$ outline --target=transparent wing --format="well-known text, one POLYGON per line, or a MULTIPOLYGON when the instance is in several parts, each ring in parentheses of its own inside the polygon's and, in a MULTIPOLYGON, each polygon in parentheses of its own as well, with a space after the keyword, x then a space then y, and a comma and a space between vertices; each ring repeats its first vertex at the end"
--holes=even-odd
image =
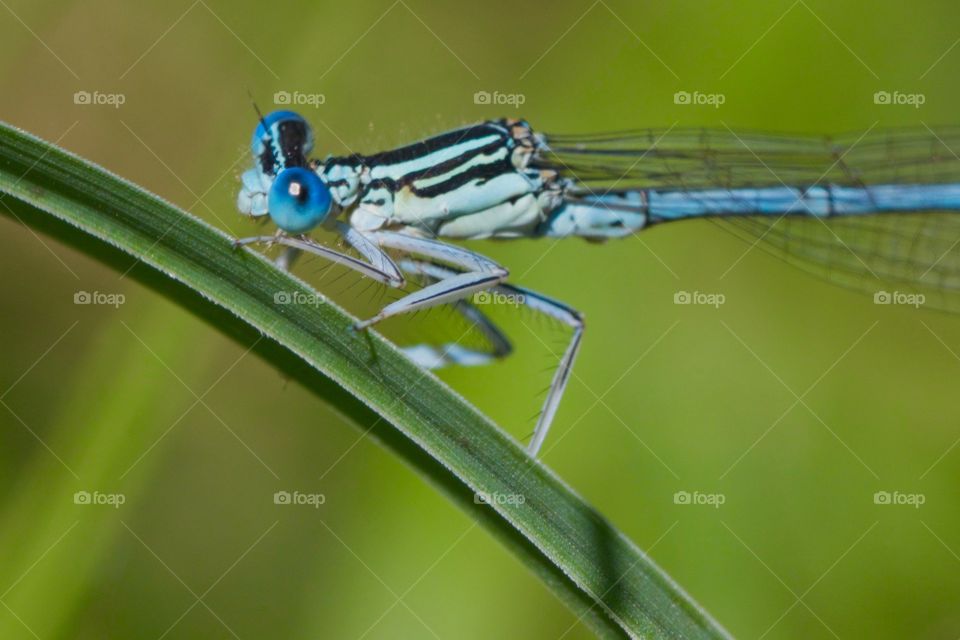
POLYGON ((873 131, 829 137, 775 135, 718 130, 681 130, 624 132, 595 136, 546 136, 547 147, 538 154, 540 166, 552 168, 573 179, 583 192, 645 188, 672 189, 727 188, 829 184, 856 186, 868 184, 953 182, 960 177, 960 127, 939 129, 909 129, 873 131))
POLYGON ((879 302, 888 303, 895 294, 922 294, 921 305, 960 314, 960 214, 953 212, 916 212, 854 217, 838 217, 825 220, 793 216, 775 217, 752 216, 735 218, 714 219, 717 223, 761 248, 806 271, 840 285, 876 295, 879 302))
MULTIPOLYGON (((724 130, 627 132, 602 136, 547 136, 550 150, 543 153, 540 161, 576 181, 572 197, 624 193, 639 189, 684 190, 777 186, 806 187, 817 185, 867 186, 877 184, 928 184, 960 182, 960 128, 923 129, 853 133, 833 138, 767 135, 724 130)), ((920 211, 820 219, 801 215, 718 216, 712 219, 720 226, 807 271, 841 285, 875 293, 923 293, 926 305, 960 314, 960 212, 920 211)))

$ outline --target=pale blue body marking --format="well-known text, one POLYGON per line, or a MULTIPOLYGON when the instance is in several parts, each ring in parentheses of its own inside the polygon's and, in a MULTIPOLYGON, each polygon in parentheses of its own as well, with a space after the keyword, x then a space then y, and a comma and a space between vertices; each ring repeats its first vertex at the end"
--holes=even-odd
POLYGON ((829 186, 816 186, 808 188, 781 187, 691 190, 684 191, 640 190, 588 197, 564 204, 541 230, 542 235, 555 237, 576 236, 599 238, 613 238, 629 235, 653 224, 702 217, 765 215, 802 215, 819 218, 915 211, 941 211, 960 210, 960 183, 942 184, 880 184, 867 187, 829 186))
POLYGON ((924 210, 952 210, 960 208, 960 183, 946 184, 905 185, 881 184, 867 187, 829 186, 816 186, 806 189, 787 187, 773 187, 758 189, 743 189, 666 192, 648 191, 648 209, 650 222, 662 222, 700 216, 735 215, 808 215, 818 217, 854 215, 889 212, 924 210))

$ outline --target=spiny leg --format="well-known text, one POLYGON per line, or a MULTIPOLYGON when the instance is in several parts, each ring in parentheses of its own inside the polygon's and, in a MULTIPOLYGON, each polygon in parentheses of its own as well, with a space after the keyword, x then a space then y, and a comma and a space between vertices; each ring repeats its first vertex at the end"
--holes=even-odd
MULTIPOLYGON (((552 380, 528 449, 531 456, 536 456, 543 443, 550 428, 570 377, 575 359, 579 351, 585 326, 582 314, 576 310, 558 301, 530 290, 505 283, 490 288, 491 294, 506 296, 515 303, 529 308, 556 320, 572 329, 573 334, 569 343, 560 360, 552 380)), ((448 267, 421 261, 402 261, 401 266, 406 272, 405 263, 412 263, 420 272, 437 279, 448 278, 458 272, 448 267)), ((499 333, 499 329, 493 328, 499 333)))
MULTIPOLYGON (((480 332, 489 349, 485 350, 472 349, 453 342, 437 346, 430 344, 420 344, 401 348, 406 354, 420 366, 431 370, 447 366, 478 366, 487 364, 496 359, 504 358, 512 352, 512 345, 504 333, 481 311, 474 304, 462 299, 454 302, 451 306, 480 332)), ((430 284, 446 279, 458 273, 454 270, 434 263, 409 259, 399 260, 399 266, 404 273, 424 279, 430 284)))
POLYGON ((531 456, 536 456, 544 441, 552 423, 570 377, 575 359, 579 351, 585 326, 583 315, 578 311, 558 301, 526 289, 509 285, 504 285, 496 289, 507 289, 515 295, 520 296, 519 303, 561 322, 574 331, 569 344, 560 359, 552 380, 530 443, 527 448, 531 456))
MULTIPOLYGON (((235 240, 235 246, 243 246, 256 243, 279 244, 291 249, 312 253, 335 263, 340 264, 392 287, 403 287, 405 281, 399 269, 392 259, 373 242, 361 233, 342 223, 338 223, 336 230, 365 260, 337 251, 322 245, 305 236, 293 237, 280 233, 269 236, 256 236, 235 240)), ((293 256, 285 255, 278 259, 278 265, 282 268, 289 266, 293 256)))
POLYGON ((384 307, 377 315, 356 325, 355 329, 362 330, 388 317, 415 310, 464 299, 476 292, 486 290, 504 281, 510 272, 495 262, 479 254, 462 248, 437 241, 394 232, 379 231, 370 233, 369 237, 383 247, 448 263, 454 268, 448 277, 407 295, 384 307))

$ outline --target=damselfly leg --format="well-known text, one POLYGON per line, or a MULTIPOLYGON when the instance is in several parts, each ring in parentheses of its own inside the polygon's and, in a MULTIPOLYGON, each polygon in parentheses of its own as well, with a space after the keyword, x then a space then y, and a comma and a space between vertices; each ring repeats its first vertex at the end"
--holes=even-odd
MULTIPOLYGON (((335 263, 345 266, 371 278, 395 288, 404 286, 405 279, 394 261, 374 243, 358 231, 343 223, 338 223, 334 228, 347 243, 362 256, 363 260, 327 247, 306 236, 294 237, 281 232, 274 235, 249 237, 236 240, 234 244, 238 247, 258 243, 282 245, 290 249, 312 253, 335 263)), ((277 264, 282 268, 289 268, 292 258, 288 252, 283 257, 285 262, 277 264)))
POLYGON ((531 441, 528 446, 528 451, 531 455, 536 456, 546 437, 570 377, 575 359, 579 351, 585 326, 583 315, 578 311, 560 302, 527 289, 510 285, 504 285, 496 290, 516 297, 520 304, 554 319, 571 328, 573 332, 571 339, 560 359, 549 389, 531 441))
MULTIPOLYGON (((559 404, 569 380, 573 365, 580 347, 585 326, 583 315, 565 304, 527 289, 501 282, 484 290, 493 295, 502 296, 518 306, 524 306, 558 321, 572 330, 572 336, 558 363, 528 448, 529 453, 535 456, 541 447, 552 424, 559 404)), ((418 345, 404 350, 424 366, 429 362, 434 366, 484 364, 477 359, 486 356, 487 360, 508 355, 512 349, 505 335, 477 308, 462 298, 454 304, 467 319, 474 321, 492 347, 489 355, 462 348, 457 345, 444 345, 439 348, 428 345, 418 345)), ((402 260, 399 266, 410 275, 424 275, 436 284, 448 283, 462 273, 451 267, 420 260, 402 260)))
POLYGON ((367 235, 382 247, 413 255, 440 261, 449 264, 458 270, 448 277, 407 295, 383 308, 377 315, 356 325, 357 330, 365 329, 386 318, 403 313, 464 299, 477 292, 486 290, 504 281, 509 274, 507 269, 480 254, 452 245, 430 239, 389 231, 374 231, 367 235))
POLYGON ((573 330, 571 341, 562 355, 551 383, 528 449, 532 456, 537 454, 548 432, 568 381, 581 342, 584 326, 582 315, 568 306, 532 291, 504 283, 508 273, 506 269, 480 254, 452 245, 425 238, 384 231, 365 234, 343 224, 336 229, 348 244, 364 257, 366 261, 330 249, 305 236, 297 238, 282 234, 246 238, 235 241, 237 246, 258 243, 279 244, 295 250, 309 252, 395 287, 403 286, 406 282, 402 272, 422 277, 427 281, 426 286, 388 305, 372 318, 356 325, 357 329, 364 329, 388 317, 442 304, 449 304, 476 327, 490 347, 486 353, 452 343, 439 346, 424 344, 404 348, 405 353, 421 366, 433 369, 445 366, 473 366, 485 364, 509 354, 512 350, 509 340, 489 318, 466 299, 481 291, 509 297, 515 304, 528 307, 561 322, 573 330), (399 266, 385 253, 384 247, 429 260, 403 259, 399 266), (440 260, 445 266, 430 261, 440 260))
MULTIPOLYGON (((475 305, 464 298, 449 305, 478 332, 486 347, 483 351, 460 344, 460 339, 439 345, 425 343, 403 347, 403 351, 420 366, 430 369, 437 369, 448 366, 480 366, 505 357, 512 353, 513 348, 507 336, 475 305)), ((402 259, 398 264, 403 272, 427 286, 436 282, 447 279, 457 273, 448 267, 425 261, 410 259, 402 259)))

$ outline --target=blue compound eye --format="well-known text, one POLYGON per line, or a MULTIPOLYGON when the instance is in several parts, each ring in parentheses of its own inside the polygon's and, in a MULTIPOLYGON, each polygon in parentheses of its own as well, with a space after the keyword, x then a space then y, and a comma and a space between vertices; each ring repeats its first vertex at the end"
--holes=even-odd
POLYGON ((296 234, 306 233, 324 221, 331 209, 332 200, 330 190, 317 175, 308 169, 293 167, 281 171, 272 184, 268 196, 268 212, 275 224, 281 229, 289 233, 296 234))

